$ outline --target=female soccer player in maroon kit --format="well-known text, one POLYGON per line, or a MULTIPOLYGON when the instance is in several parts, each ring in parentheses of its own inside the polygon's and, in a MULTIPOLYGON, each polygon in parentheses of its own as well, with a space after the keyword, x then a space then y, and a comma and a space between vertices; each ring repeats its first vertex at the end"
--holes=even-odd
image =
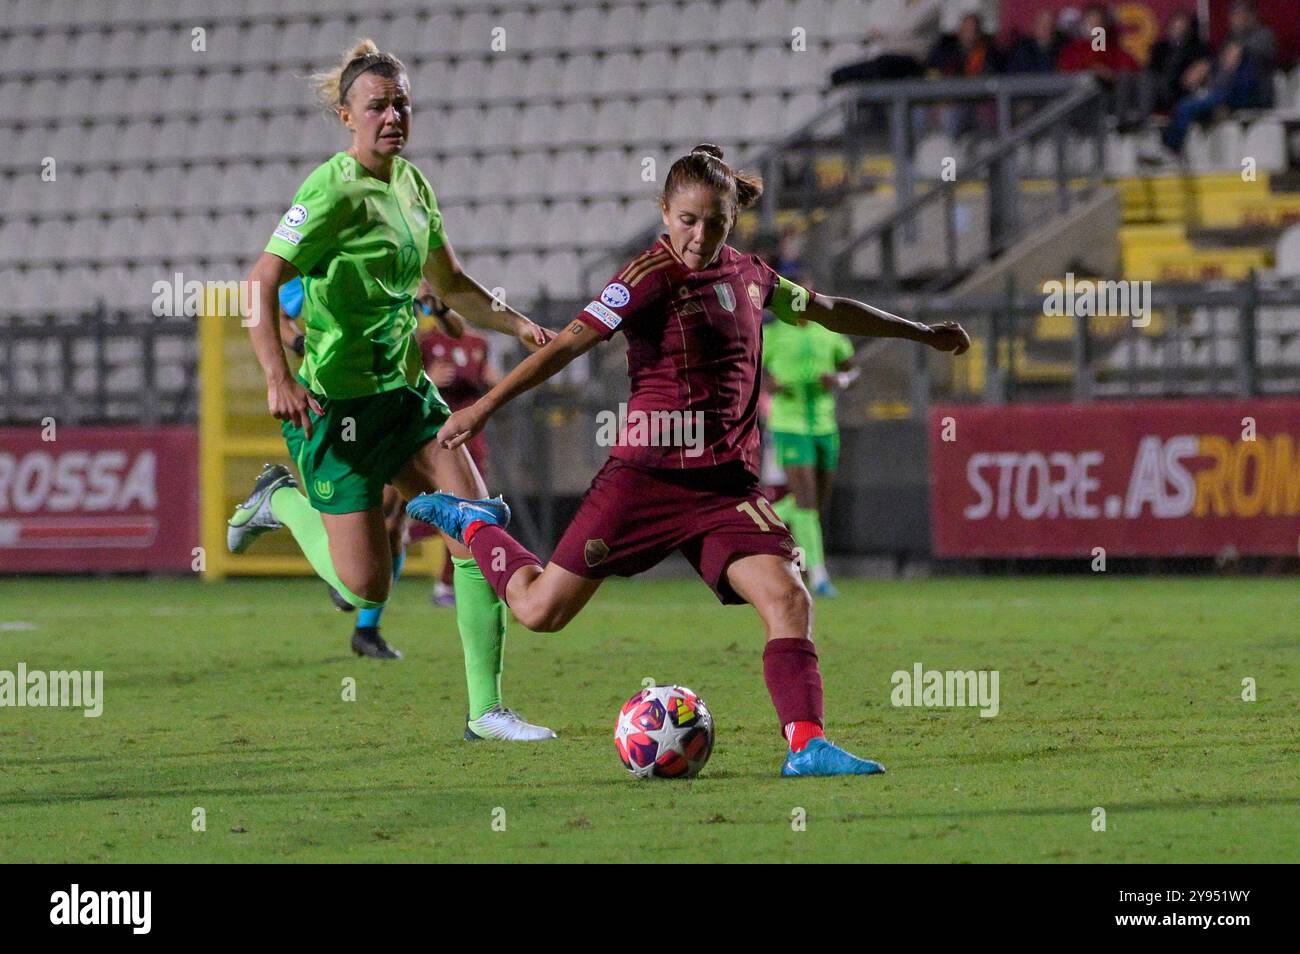
POLYGON ((760 437, 757 416, 764 307, 789 323, 804 318, 849 335, 908 338, 957 355, 969 348, 968 334, 953 321, 930 326, 901 319, 856 301, 813 294, 779 276, 759 259, 724 244, 738 211, 753 204, 763 191, 760 177, 729 169, 719 148, 705 143, 672 164, 659 201, 667 234, 626 265, 558 338, 519 364, 483 398, 451 415, 437 437, 445 447, 457 447, 478 433, 497 408, 555 374, 582 353, 621 330, 627 336, 631 394, 619 438, 546 567, 504 531, 510 511, 502 500, 467 500, 443 493, 421 495, 408 504, 408 513, 466 542, 485 575, 524 626, 539 633, 560 630, 585 605, 607 575, 636 575, 679 549, 723 603, 751 603, 766 628, 764 676, 789 748, 782 775, 876 774, 884 768, 832 745, 824 738, 822 683, 811 635, 811 601, 794 564, 794 541, 758 487, 760 437))

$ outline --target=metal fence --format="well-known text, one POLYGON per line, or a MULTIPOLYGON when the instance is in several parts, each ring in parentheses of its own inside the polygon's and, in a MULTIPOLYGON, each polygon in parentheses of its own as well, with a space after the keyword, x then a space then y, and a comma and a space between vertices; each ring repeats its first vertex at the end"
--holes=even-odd
POLYGON ((155 318, 149 311, 115 311, 101 304, 82 313, 0 318, 0 424, 28 424, 50 416, 67 425, 130 423, 152 425, 195 421, 197 414, 197 340, 193 319, 155 318))
POLYGON ((977 296, 903 296, 875 300, 879 306, 925 322, 960 320, 976 340, 971 352, 960 360, 919 348, 892 366, 885 363, 866 374, 875 402, 904 402, 918 414, 930 400, 983 401, 997 403, 1030 400, 1088 401, 1105 399, 1203 397, 1245 397, 1300 393, 1300 287, 1294 283, 1260 279, 1255 273, 1240 283, 1151 284, 1142 289, 1144 312, 1079 316, 1054 313, 1050 295, 1041 289, 1019 289, 1009 283, 1000 294, 977 296))

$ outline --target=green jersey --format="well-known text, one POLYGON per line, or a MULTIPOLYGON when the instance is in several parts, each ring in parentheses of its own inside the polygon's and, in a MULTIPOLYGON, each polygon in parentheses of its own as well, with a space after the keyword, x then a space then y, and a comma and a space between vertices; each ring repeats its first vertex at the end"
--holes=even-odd
POLYGON ((388 183, 371 175, 350 155, 341 151, 308 175, 265 249, 294 265, 303 277, 306 357, 299 372, 310 390, 334 399, 349 399, 418 384, 424 375, 419 348, 414 337, 416 325, 413 303, 427 255, 446 241, 433 189, 418 168, 396 156, 388 183))
POLYGON ((834 394, 821 385, 821 375, 834 373, 840 363, 852 356, 854 349, 848 337, 809 320, 795 325, 782 320, 765 324, 763 335, 763 367, 784 391, 773 395, 768 425, 772 431, 789 434, 825 435, 837 432, 834 394))

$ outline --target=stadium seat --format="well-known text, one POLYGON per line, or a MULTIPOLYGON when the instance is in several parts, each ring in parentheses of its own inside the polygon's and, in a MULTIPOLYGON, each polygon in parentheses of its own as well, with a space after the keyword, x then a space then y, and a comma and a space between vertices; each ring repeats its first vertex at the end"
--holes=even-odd
POLYGON ((432 166, 426 172, 436 193, 441 197, 445 189, 447 196, 473 196, 479 193, 479 174, 481 166, 480 162, 467 155, 452 156, 442 164, 432 166))
POLYGON ((562 236, 569 236, 576 235, 581 225, 581 203, 576 200, 563 200, 551 204, 546 219, 547 234, 562 236))
POLYGON ((463 100, 475 101, 483 98, 485 94, 489 69, 487 63, 479 56, 461 60, 455 69, 451 71, 445 89, 441 91, 447 98, 458 101, 463 100))
MULTIPOLYGON (((437 118, 430 125, 435 127, 425 133, 431 137, 436 136, 438 147, 448 149, 467 148, 477 143, 482 132, 482 126, 479 109, 472 107, 457 107, 449 106, 437 112, 437 118)), ((413 133, 419 142, 422 135, 420 129, 414 128, 413 133)), ((413 116, 413 125, 420 120, 417 116, 413 116)))
POLYGON ((709 58, 707 53, 700 49, 688 49, 679 54, 672 66, 665 85, 669 89, 684 91, 698 92, 702 79, 709 71, 709 58))
POLYGON ((523 143, 542 142, 575 144, 592 141, 595 116, 595 111, 591 104, 586 102, 570 102, 556 109, 548 106, 531 107, 529 111, 529 122, 521 129, 520 138, 523 143), (549 111, 542 115, 538 110, 549 111))
POLYGON ((507 189, 508 194, 517 196, 522 195, 541 196, 546 194, 544 183, 547 171, 547 159, 542 153, 530 153, 522 156, 513 164, 507 189))
POLYGON ((1278 239, 1275 254, 1275 269, 1277 276, 1285 278, 1300 278, 1300 225, 1292 225, 1278 239))
POLYGON ((1240 168, 1243 156, 1244 134, 1240 123, 1231 119, 1214 124, 1209 133, 1209 144, 1210 160, 1215 168, 1222 169, 1240 168))
POLYGON ((946 133, 934 132, 924 137, 916 146, 913 158, 914 173, 921 179, 940 179, 945 159, 954 158, 958 155, 957 145, 946 133))
POLYGON ((746 121, 748 117, 748 107, 746 98, 735 94, 718 96, 707 109, 704 122, 704 129, 708 138, 732 145, 738 140, 749 133, 746 127, 746 121))
POLYGON ((637 57, 627 52, 617 52, 602 57, 598 60, 595 82, 595 88, 605 94, 629 94, 636 91, 639 72, 637 57))
POLYGON ((1184 154, 1187 164, 1194 172, 1203 173, 1211 171, 1213 164, 1208 135, 1200 126, 1193 126, 1189 131, 1184 146, 1184 154))
POLYGON ((0 268, 14 265, 25 260, 26 251, 31 244, 33 228, 26 219, 12 218, 0 224, 0 268))
MULTIPOLYGON (((578 278, 579 268, 579 258, 576 253, 568 251, 549 252, 545 257, 544 275, 542 285, 552 298, 576 298, 585 293, 580 287, 578 278)), ((604 235, 608 239, 608 231, 604 235)))
POLYGON ((1139 151, 1138 139, 1134 134, 1107 133, 1105 148, 1105 166, 1107 174, 1114 177, 1130 177, 1136 175, 1139 151))
MULTIPOLYGON (((1250 123, 1241 146, 1242 155, 1255 158, 1259 171, 1281 172, 1287 167, 1287 156, 1285 132, 1281 123, 1275 119, 1263 118, 1250 123)), ((1240 158, 1234 166, 1240 170, 1240 158)))

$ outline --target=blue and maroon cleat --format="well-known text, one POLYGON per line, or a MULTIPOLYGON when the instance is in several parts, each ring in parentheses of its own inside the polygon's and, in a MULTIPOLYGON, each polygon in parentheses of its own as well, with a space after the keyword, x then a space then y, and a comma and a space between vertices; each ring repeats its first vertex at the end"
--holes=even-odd
POLYGON ((409 516, 435 527, 462 544, 464 531, 472 522, 479 521, 503 528, 508 525, 510 518, 510 507, 500 498, 469 499, 442 492, 421 494, 409 502, 406 509, 409 516))
POLYGON ((885 769, 879 762, 859 758, 836 746, 825 739, 818 737, 811 740, 799 753, 789 752, 780 774, 786 777, 808 776, 813 777, 884 774, 885 769))

